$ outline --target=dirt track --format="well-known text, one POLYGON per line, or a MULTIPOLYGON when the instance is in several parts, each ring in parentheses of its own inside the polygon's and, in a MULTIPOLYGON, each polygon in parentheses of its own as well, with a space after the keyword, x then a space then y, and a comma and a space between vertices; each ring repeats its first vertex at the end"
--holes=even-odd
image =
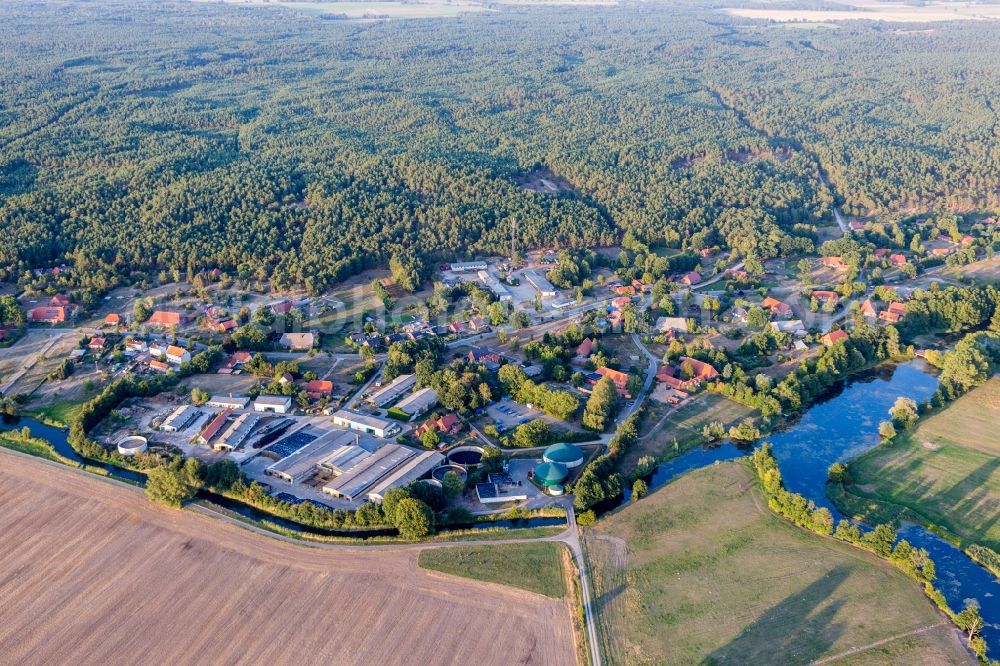
POLYGON ((315 550, 262 537, 231 525, 192 514, 156 507, 136 492, 0 451, 0 563, 0 654, 4 663, 242 663, 246 662, 352 664, 576 664, 572 628, 566 603, 514 589, 445 576, 417 569, 415 551, 340 552, 315 550))

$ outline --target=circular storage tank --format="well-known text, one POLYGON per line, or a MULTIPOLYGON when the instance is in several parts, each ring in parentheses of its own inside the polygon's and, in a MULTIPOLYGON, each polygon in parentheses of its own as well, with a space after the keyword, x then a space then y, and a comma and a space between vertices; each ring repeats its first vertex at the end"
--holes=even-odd
POLYGON ((448 462, 465 467, 474 466, 480 463, 484 453, 484 448, 476 446, 461 446, 450 451, 447 455, 448 462))
POLYGON ((568 470, 565 465, 557 462, 543 462, 534 468, 534 478, 538 483, 547 488, 562 484, 566 479, 568 475, 568 470))
POLYGON ((148 449, 148 442, 145 437, 137 436, 129 436, 118 442, 117 449, 120 454, 127 456, 132 456, 144 452, 148 449))
POLYGON ((546 448, 543 454, 543 458, 544 462, 553 462, 562 464, 568 469, 572 469, 581 465, 584 460, 584 454, 582 450, 576 446, 566 443, 556 443, 546 448))
POLYGON ((556 484, 548 488, 549 494, 553 496, 561 496, 565 493, 565 489, 561 484, 556 484))
POLYGON ((448 472, 455 472, 464 482, 467 478, 467 472, 462 466, 458 465, 442 465, 436 468, 432 472, 432 478, 442 481, 448 472))

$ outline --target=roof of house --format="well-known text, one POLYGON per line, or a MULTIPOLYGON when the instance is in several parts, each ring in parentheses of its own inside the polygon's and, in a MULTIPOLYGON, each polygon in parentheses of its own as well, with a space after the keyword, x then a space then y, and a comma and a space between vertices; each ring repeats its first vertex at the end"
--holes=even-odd
POLYGON ((821 342, 827 346, 831 346, 841 341, 845 340, 849 337, 847 333, 841 329, 833 331, 826 334, 821 337, 821 342))
POLYGON ((817 290, 812 292, 812 297, 818 300, 825 301, 839 301, 839 296, 836 292, 824 290, 817 290))
POLYGON ((328 380, 321 380, 318 379, 314 380, 310 380, 306 385, 306 391, 309 393, 322 393, 327 394, 332 392, 333 388, 333 382, 328 380))
POLYGON ((576 356, 580 358, 585 358, 590 356, 593 350, 594 343, 588 336, 578 346, 575 351, 576 356))
POLYGON ((686 364, 692 368, 695 377, 702 379, 712 379, 719 376, 718 371, 711 365, 705 362, 689 357, 682 357, 680 360, 682 367, 686 364))
POLYGON ((169 356, 175 356, 182 357, 188 351, 181 347, 173 345, 168 345, 165 352, 169 356))
POLYGON ((627 373, 604 366, 599 368, 598 368, 596 372, 603 377, 608 377, 617 385, 623 386, 627 381, 628 377, 627 373))
POLYGON ((681 281, 690 284, 696 284, 702 281, 702 275, 696 271, 692 271, 682 276, 681 281))
POLYGON ((166 371, 171 367, 167 363, 157 360, 151 360, 148 365, 152 368, 166 371))
POLYGON ((874 316, 877 314, 877 310, 872 302, 870 298, 864 301, 860 307, 860 311, 863 315, 868 316, 874 316))
POLYGON ((180 324, 182 320, 182 316, 179 312, 165 311, 158 310, 153 313, 147 321, 147 323, 154 325, 170 326, 180 324))
POLYGON ((119 324, 121 321, 121 315, 117 313, 111 313, 106 316, 104 320, 106 324, 119 324))

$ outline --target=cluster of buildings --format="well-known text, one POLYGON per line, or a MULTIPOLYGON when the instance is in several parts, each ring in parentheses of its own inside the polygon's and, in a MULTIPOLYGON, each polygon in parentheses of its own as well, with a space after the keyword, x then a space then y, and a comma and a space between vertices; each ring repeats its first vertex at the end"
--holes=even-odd
POLYGON ((59 324, 70 320, 78 308, 70 301, 69 297, 63 294, 56 294, 50 298, 46 305, 34 307, 28 311, 28 320, 34 323, 40 323, 59 324))
POLYGON ((323 493, 351 502, 366 500, 380 502, 389 488, 402 487, 426 477, 446 460, 442 454, 431 451, 422 451, 391 443, 380 443, 351 432, 342 430, 320 431, 305 428, 289 436, 296 439, 300 444, 265 469, 265 474, 291 484, 303 484, 315 479, 312 485, 321 489, 323 493))

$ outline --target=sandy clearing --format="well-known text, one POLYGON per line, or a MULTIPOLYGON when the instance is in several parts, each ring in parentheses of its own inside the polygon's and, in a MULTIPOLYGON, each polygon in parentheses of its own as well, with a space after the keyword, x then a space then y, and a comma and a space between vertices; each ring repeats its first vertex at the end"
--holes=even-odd
POLYGON ((0 465, 6 482, 0 486, 0 562, 0 651, 6 663, 241 663, 245 662, 367 664, 576 664, 572 627, 566 603, 519 590, 424 572, 416 567, 416 550, 359 552, 312 549, 259 536, 223 522, 155 506, 136 492, 36 461, 0 452, 0 465))
POLYGON ((784 22, 828 22, 862 20, 883 21, 901 23, 922 23, 972 20, 976 21, 1000 19, 997 8, 988 6, 979 6, 979 8, 964 7, 960 9, 950 9, 935 5, 921 8, 913 7, 899 7, 887 4, 877 9, 866 10, 821 10, 729 8, 722 10, 732 15, 746 18, 784 22))

